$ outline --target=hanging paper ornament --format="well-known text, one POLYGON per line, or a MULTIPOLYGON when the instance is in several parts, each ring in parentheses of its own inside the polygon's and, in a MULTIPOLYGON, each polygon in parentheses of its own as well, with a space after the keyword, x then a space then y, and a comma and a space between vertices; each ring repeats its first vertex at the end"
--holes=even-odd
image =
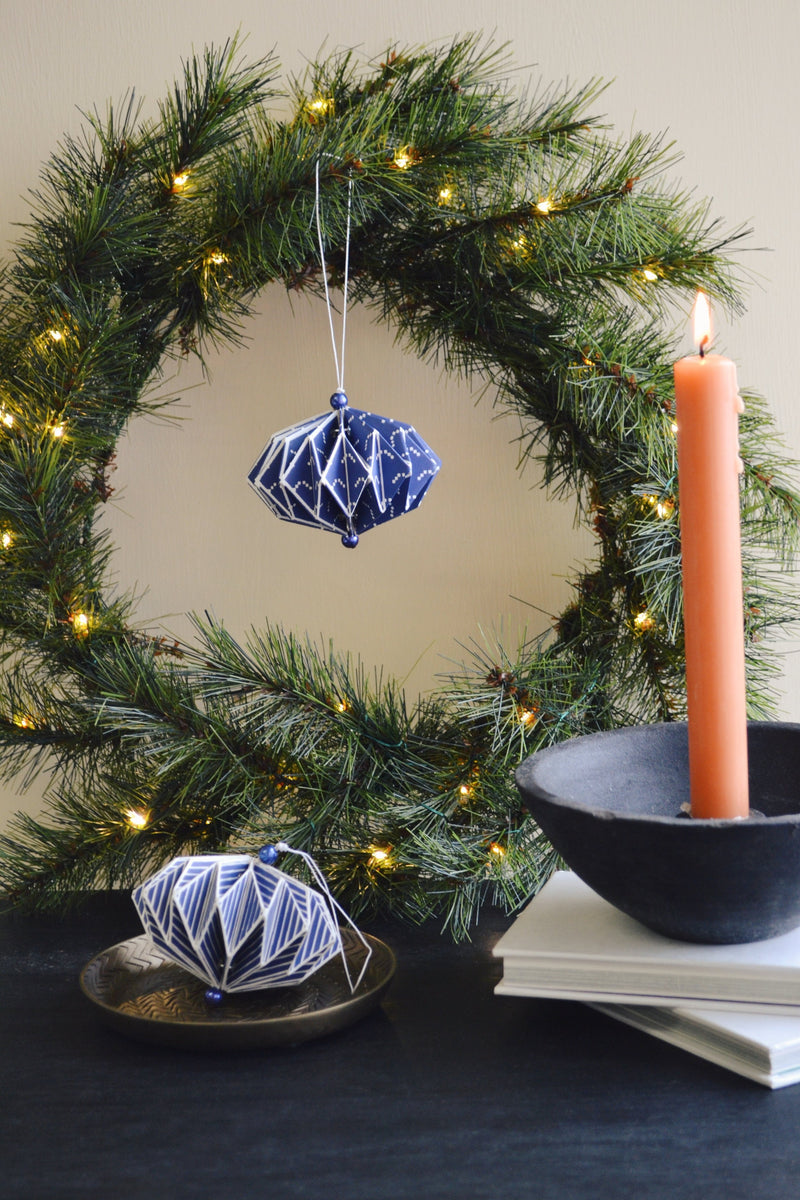
MULTIPOLYGON (((223 992, 241 992, 298 984, 342 951, 341 933, 333 908, 340 908, 327 891, 325 896, 276 868, 277 848, 265 847, 258 859, 245 855, 207 855, 176 858, 133 891, 133 900, 145 929, 156 946, 178 964, 210 985, 207 1000, 218 1000, 223 992)), ((292 851, 312 863, 310 857, 299 851, 292 851)), ((291 850, 281 842, 280 850, 291 850)))
POLYGON ((352 186, 349 181, 345 258, 341 355, 337 352, 320 220, 319 167, 317 163, 315 210, 322 271, 338 385, 330 401, 333 410, 275 433, 249 473, 248 481, 267 505, 280 519, 340 533, 343 544, 351 549, 358 544, 359 534, 419 506, 442 462, 410 424, 350 407, 344 389, 344 375, 352 186))
POLYGON ((248 475, 250 483, 272 511, 281 519, 341 533, 345 545, 355 544, 360 533, 418 507, 442 463, 411 425, 350 407, 343 392, 335 392, 331 402, 335 410, 290 427, 274 435, 248 475))

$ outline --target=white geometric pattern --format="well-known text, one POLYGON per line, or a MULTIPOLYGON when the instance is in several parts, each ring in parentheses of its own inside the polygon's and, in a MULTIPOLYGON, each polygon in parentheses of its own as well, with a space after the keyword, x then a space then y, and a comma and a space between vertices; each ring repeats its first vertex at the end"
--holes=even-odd
POLYGON ((342 950, 341 932, 324 896, 275 868, 247 855, 179 856, 133 891, 133 899, 145 929, 155 944, 178 964, 223 992, 241 992, 300 983, 342 950))

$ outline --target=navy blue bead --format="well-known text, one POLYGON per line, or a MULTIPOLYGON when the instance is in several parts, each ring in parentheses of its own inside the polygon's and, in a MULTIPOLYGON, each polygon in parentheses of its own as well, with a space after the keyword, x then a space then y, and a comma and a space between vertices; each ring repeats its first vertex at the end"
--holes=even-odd
POLYGON ((205 993, 205 1000, 207 1004, 215 1006, 221 1004, 223 1000, 223 993, 219 988, 209 987, 205 993))
POLYGON ((268 844, 261 847, 258 853, 259 860, 266 865, 273 865, 278 859, 279 853, 274 845, 268 844))
POLYGON ((342 409, 348 405, 348 398, 344 391, 338 389, 330 398, 330 405, 335 409, 342 409))
POLYGON ((358 535, 354 533, 349 533, 342 536, 341 540, 343 545, 348 548, 354 548, 358 545, 359 539, 358 535))

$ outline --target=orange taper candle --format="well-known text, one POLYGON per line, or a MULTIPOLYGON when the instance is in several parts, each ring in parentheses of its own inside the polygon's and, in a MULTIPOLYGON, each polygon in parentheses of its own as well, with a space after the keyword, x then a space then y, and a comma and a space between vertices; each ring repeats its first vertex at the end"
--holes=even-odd
POLYGON ((710 315, 705 296, 699 292, 694 312, 696 341, 701 353, 676 361, 674 371, 678 433, 678 457, 690 767, 691 813, 696 818, 742 818, 748 816, 747 731, 739 492, 738 414, 744 409, 738 391, 735 363, 726 358, 704 353, 711 340, 710 315))

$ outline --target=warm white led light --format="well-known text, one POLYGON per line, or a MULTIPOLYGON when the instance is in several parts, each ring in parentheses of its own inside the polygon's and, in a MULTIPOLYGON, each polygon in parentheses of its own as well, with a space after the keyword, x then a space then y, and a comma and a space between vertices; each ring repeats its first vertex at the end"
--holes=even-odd
POLYGON ((132 829, 143 829, 149 824, 150 818, 149 812, 133 809, 129 809, 125 814, 127 822, 132 829))

